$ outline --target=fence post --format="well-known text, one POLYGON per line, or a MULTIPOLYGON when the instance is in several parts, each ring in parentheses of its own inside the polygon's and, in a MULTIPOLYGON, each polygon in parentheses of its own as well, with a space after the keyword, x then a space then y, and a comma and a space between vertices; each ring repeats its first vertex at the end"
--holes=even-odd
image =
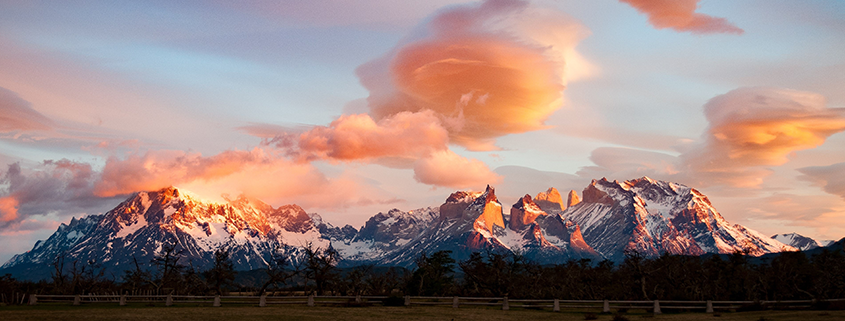
POLYGON ((411 299, 409 295, 405 295, 407 296, 404 296, 404 301, 405 299, 404 304, 406 306, 410 306, 411 304, 411 299))
POLYGON ((36 305, 37 303, 37 295, 35 294, 31 294, 30 297, 29 301, 29 305, 36 305))
POLYGON ((314 298, 314 294, 310 295, 309 294, 307 304, 309 307, 313 307, 315 305, 314 298))
POLYGON ((554 299, 553 311, 556 312, 560 312, 560 308, 559 299, 554 299))
POLYGON ((503 303, 502 310, 509 310, 509 305, 508 298, 506 295, 503 299, 503 303))
POLYGON ((266 294, 262 294, 260 297, 259 304, 260 307, 265 307, 266 305, 266 294))
POLYGON ((706 303, 706 313, 714 313, 713 304, 711 300, 707 300, 706 303))
POLYGON ((610 309, 609 300, 605 299, 603 303, 602 313, 610 313, 610 309))
POLYGON ((166 298, 166 306, 172 306, 173 304, 173 300, 172 293, 170 294, 168 294, 166 298))
POLYGON ((80 294, 79 296, 78 294, 74 296, 74 300, 73 305, 81 305, 81 299, 80 294))
POLYGON ((662 314, 659 302, 659 300, 654 300, 654 304, 653 313, 656 314, 662 314))
POLYGON ((126 304, 126 294, 122 294, 120 297, 119 305, 121 306, 125 306, 126 304))
POLYGON ((215 307, 219 307, 221 306, 221 302, 220 295, 216 295, 214 299, 213 306, 215 307))
POLYGON ((452 306, 454 308, 458 308, 459 306, 459 298, 456 296, 453 297, 452 306))
POLYGON ((362 301, 361 295, 356 295, 355 299, 355 303, 358 304, 360 304, 362 301))

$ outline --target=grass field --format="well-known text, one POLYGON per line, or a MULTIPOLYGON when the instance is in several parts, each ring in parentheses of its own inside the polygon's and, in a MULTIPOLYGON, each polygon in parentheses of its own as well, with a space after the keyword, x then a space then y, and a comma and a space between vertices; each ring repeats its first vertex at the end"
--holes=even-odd
MULTIPOLYGON (((0 320, 84 320, 88 321, 101 320, 241 320, 294 320, 298 321, 317 320, 400 320, 404 321, 423 320, 482 320, 486 321, 505 320, 585 320, 585 312, 553 312, 549 310, 527 310, 515 309, 508 311, 490 308, 463 308, 455 309, 448 307, 415 306, 410 308, 402 307, 337 307, 271 306, 267 307, 247 306, 212 307, 206 306, 174 306, 170 307, 137 305, 133 306, 95 305, 72 306, 68 305, 40 305, 36 306, 12 306, 0 307, 0 320)), ((644 313, 632 313, 623 315, 630 320, 753 320, 792 320, 799 321, 822 320, 845 320, 845 311, 759 311, 755 312, 729 312, 713 314, 695 313, 664 314, 655 316, 644 313)), ((613 315, 596 314, 598 320, 613 320, 613 315)))

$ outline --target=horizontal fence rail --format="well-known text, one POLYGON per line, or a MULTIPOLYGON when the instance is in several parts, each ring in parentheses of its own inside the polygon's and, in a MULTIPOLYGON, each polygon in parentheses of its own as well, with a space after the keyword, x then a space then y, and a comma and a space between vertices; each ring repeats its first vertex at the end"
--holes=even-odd
MULTIPOLYGON (((659 315, 664 310, 685 310, 712 313, 717 310, 734 310, 752 306, 763 309, 807 309, 817 305, 817 300, 749 301, 726 301, 616 300, 507 299, 509 297, 458 297, 404 296, 404 306, 449 305, 456 309, 462 306, 495 306, 505 310, 512 308, 535 309, 551 309, 556 312, 566 309, 575 309, 597 311, 608 313, 613 310, 628 309, 642 309, 659 315)), ((36 305, 40 303, 70 303, 74 305, 91 304, 118 304, 122 306, 132 303, 163 303, 167 306, 178 304, 207 304, 215 307, 232 304, 245 304, 261 306, 291 304, 313 306, 327 306, 332 305, 355 306, 378 305, 386 304, 387 296, 318 296, 314 295, 304 296, 230 296, 152 295, 119 295, 115 294, 55 295, 29 294, 29 305, 36 305)), ((844 298, 827 300, 823 302, 845 302, 844 298)))

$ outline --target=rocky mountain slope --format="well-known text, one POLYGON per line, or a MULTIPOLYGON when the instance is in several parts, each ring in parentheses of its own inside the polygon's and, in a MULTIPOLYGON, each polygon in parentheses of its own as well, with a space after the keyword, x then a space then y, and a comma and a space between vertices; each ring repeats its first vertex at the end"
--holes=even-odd
POLYGON ((297 257, 304 246, 331 247, 338 251, 344 266, 363 264, 411 266, 419 253, 450 250, 458 261, 477 251, 514 251, 537 263, 555 263, 581 259, 621 261, 632 250, 650 258, 665 253, 694 255, 740 251, 760 255, 794 248, 742 226, 729 224, 699 191, 682 185, 643 178, 623 182, 595 180, 583 190, 580 198, 576 191, 569 192, 566 202, 556 189, 552 188, 533 197, 526 195, 507 208, 500 203, 493 188, 488 186, 484 192, 460 191, 451 194, 441 206, 404 211, 396 209, 374 215, 358 230, 351 226, 335 227, 316 214, 307 214, 300 206, 288 205, 275 208, 258 200, 241 197, 220 203, 206 201, 173 187, 151 192, 138 192, 105 214, 88 216, 63 225, 47 240, 36 243, 32 250, 15 256, 0 268, 0 273, 11 273, 19 278, 36 279, 49 277, 55 259, 62 256, 66 262, 87 262, 103 267, 110 275, 121 276, 123 270, 134 268, 136 262, 144 266, 167 244, 174 244, 183 254, 182 262, 200 269, 211 264, 214 249, 229 248, 237 270, 247 270, 265 267, 277 256, 297 257))
POLYGON ((739 251, 757 255, 795 249, 741 225, 728 223, 711 204, 708 198, 695 189, 679 184, 653 180, 647 177, 621 182, 603 179, 594 181, 583 190, 581 202, 566 209, 560 215, 570 219, 581 226, 585 241, 606 258, 617 261, 622 259, 626 252, 635 251, 649 258, 663 253, 693 255, 708 253, 731 253, 739 251))
POLYGON ((15 256, 1 267, 3 271, 24 278, 40 278, 48 276, 56 259, 63 258, 68 266, 75 261, 104 268, 107 274, 119 276, 123 270, 133 269, 136 262, 145 267, 165 244, 173 244, 184 256, 180 263, 200 268, 207 266, 213 261, 213 250, 223 247, 229 248, 236 268, 242 270, 262 268, 277 255, 295 256, 302 246, 310 242, 317 246, 328 247, 330 242, 322 234, 343 236, 342 230, 323 224, 318 226, 313 218, 295 204, 275 208, 259 201, 241 197, 222 204, 202 200, 185 192, 172 187, 153 192, 139 192, 103 215, 93 215, 80 219, 73 219, 69 225, 63 225, 47 240, 36 244, 31 251, 15 256))

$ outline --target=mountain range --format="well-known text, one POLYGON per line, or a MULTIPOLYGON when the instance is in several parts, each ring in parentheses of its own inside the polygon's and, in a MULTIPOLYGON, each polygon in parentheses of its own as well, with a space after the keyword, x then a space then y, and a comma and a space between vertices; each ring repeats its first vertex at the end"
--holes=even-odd
POLYGON ((374 215, 359 230, 349 225, 339 227, 326 222, 317 214, 309 214, 296 204, 277 207, 244 196, 219 202, 205 201, 187 191, 172 187, 156 191, 136 193, 105 214, 86 216, 61 225, 47 240, 38 241, 30 251, 16 255, 0 267, 0 274, 10 273, 17 278, 38 280, 49 276, 58 257, 68 262, 79 261, 100 266, 110 275, 118 276, 139 264, 148 264, 165 244, 173 244, 183 255, 183 262, 199 269, 212 264, 214 250, 225 247, 230 251, 236 270, 261 269, 280 256, 296 259, 306 246, 335 249, 340 254, 340 266, 368 264, 410 267, 419 253, 451 250, 455 259, 461 260, 478 251, 513 251, 537 263, 549 264, 583 259, 621 261, 629 253, 636 252, 646 257, 654 257, 664 253, 690 255, 713 253, 727 254, 739 251, 756 255, 801 249, 820 244, 796 234, 767 236, 740 225, 728 223, 701 192, 683 185, 644 177, 626 181, 593 180, 580 194, 570 191, 565 202, 558 190, 551 188, 533 197, 527 194, 512 205, 507 213, 490 185, 483 192, 459 191, 451 193, 442 205, 405 211, 395 209, 374 215))

